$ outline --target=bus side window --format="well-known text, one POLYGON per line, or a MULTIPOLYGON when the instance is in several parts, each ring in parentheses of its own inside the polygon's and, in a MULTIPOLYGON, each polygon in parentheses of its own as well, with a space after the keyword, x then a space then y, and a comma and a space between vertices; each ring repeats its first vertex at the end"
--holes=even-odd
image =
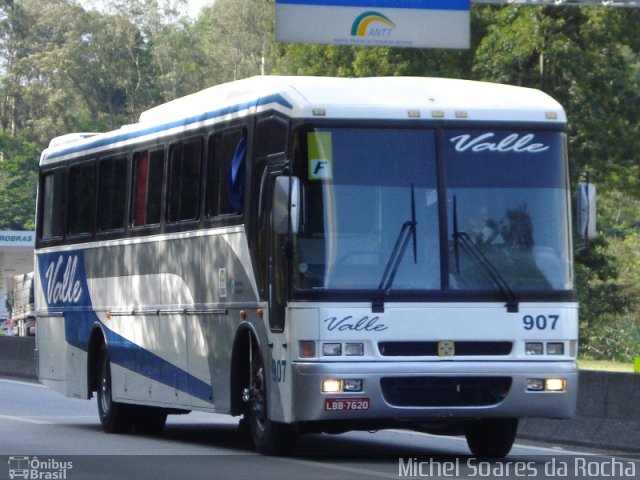
POLYGON ((66 201, 66 170, 60 169, 44 175, 42 187, 43 188, 42 211, 42 225, 40 234, 42 240, 50 240, 63 237, 64 233, 64 212, 66 201))
POLYGON ((70 167, 69 172, 69 184, 68 193, 69 197, 68 208, 68 235, 80 235, 93 233, 95 198, 95 163, 79 165, 70 167))
POLYGON ((169 176, 168 222, 174 222, 198 219, 199 215, 200 186, 201 180, 202 146, 202 140, 199 138, 175 144, 171 146, 169 176))
POLYGON ((98 205, 98 231, 102 232, 124 228, 125 220, 126 197, 127 187, 127 157, 103 159, 100 163, 99 170, 98 205))
POLYGON ((159 224, 161 219, 162 195, 162 189, 164 174, 164 150, 149 151, 137 152, 133 157, 133 183, 131 217, 131 222, 132 226, 138 226, 159 224))
POLYGON ((246 160, 246 131, 238 129, 211 136, 209 143, 209 150, 207 162, 207 179, 206 210, 208 218, 224 215, 242 213, 243 207, 244 183, 245 177, 244 172, 246 160))

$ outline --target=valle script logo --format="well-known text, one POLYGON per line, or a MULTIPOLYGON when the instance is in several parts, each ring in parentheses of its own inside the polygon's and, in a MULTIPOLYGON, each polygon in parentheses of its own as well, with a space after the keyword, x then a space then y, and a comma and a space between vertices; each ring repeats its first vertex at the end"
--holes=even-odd
POLYGON ((56 262, 51 262, 48 267, 45 274, 47 281, 47 302, 49 305, 59 303, 79 303, 83 292, 80 281, 77 278, 77 274, 78 256, 71 256, 67 258, 66 265, 64 263, 65 258, 60 256, 56 262))
POLYGON ((365 316, 358 320, 355 319, 351 316, 347 316, 342 318, 334 317, 326 318, 324 321, 329 331, 359 331, 378 332, 383 331, 390 328, 383 323, 379 323, 379 317, 377 316, 371 317, 365 316))
POLYGON ((456 151, 461 153, 469 151, 475 153, 487 151, 495 152, 534 153, 539 153, 547 151, 550 147, 541 143, 534 143, 535 135, 530 133, 523 135, 515 133, 510 134, 498 141, 493 138, 497 135, 491 131, 474 137, 468 134, 459 135, 450 139, 456 151))

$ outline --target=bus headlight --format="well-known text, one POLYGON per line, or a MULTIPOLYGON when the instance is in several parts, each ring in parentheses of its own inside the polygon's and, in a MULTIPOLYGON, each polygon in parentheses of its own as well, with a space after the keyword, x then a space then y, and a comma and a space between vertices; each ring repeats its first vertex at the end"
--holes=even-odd
POLYGON ((545 380, 545 390, 552 392, 564 392, 566 389, 566 379, 560 378, 550 378, 545 380))
POLYGON ((341 343, 323 343, 322 346, 322 355, 325 356, 340 356, 342 353, 342 347, 341 343))
POLYGON ((322 379, 322 393, 332 393, 355 392, 362 392, 364 383, 363 379, 322 379))
POLYGON ((530 391, 543 391, 544 389, 544 380, 542 379, 537 379, 533 378, 531 379, 527 379, 527 390, 530 391))
POLYGON ((556 342, 549 342, 551 343, 547 343, 547 354, 550 355, 564 355, 564 343, 556 342))
POLYGON ((566 392, 567 380, 564 378, 548 378, 544 379, 540 378, 528 378, 527 381, 527 390, 533 392, 566 392))
POLYGON ((363 380, 361 379, 345 379, 343 383, 343 388, 344 392, 362 392, 363 390, 363 380))
POLYGON ((364 344, 362 343, 346 343, 345 346, 345 355, 350 356, 363 356, 364 354, 364 344))
POLYGON ((544 352, 543 348, 543 344, 540 342, 526 342, 525 345, 525 354, 528 355, 542 355, 544 352))
POLYGON ((338 393, 342 392, 343 384, 342 380, 334 379, 322 379, 322 393, 338 393))

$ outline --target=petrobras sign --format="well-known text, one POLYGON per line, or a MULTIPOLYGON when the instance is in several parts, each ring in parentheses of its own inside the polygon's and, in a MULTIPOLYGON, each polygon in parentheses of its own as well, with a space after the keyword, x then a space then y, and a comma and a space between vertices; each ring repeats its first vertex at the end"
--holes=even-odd
POLYGON ((470 0, 276 0, 276 40, 283 42, 395 47, 430 48, 469 48, 470 40, 470 0))
POLYGON ((0 231, 0 247, 21 247, 34 248, 35 244, 35 232, 31 231, 0 231))

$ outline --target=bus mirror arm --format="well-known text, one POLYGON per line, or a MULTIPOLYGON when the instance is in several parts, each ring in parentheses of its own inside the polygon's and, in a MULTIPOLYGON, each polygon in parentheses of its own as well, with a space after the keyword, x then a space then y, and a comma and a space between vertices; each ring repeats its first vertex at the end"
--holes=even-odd
POLYGON ((299 210, 300 200, 300 183, 298 177, 282 175, 275 178, 273 197, 273 228, 276 233, 282 235, 290 233, 297 234, 299 227, 299 220, 300 214, 299 210))
POLYGON ((596 225, 596 189, 593 183, 589 183, 587 178, 587 182, 581 182, 577 184, 577 220, 577 229, 578 235, 586 241, 588 247, 588 241, 597 236, 596 225))

